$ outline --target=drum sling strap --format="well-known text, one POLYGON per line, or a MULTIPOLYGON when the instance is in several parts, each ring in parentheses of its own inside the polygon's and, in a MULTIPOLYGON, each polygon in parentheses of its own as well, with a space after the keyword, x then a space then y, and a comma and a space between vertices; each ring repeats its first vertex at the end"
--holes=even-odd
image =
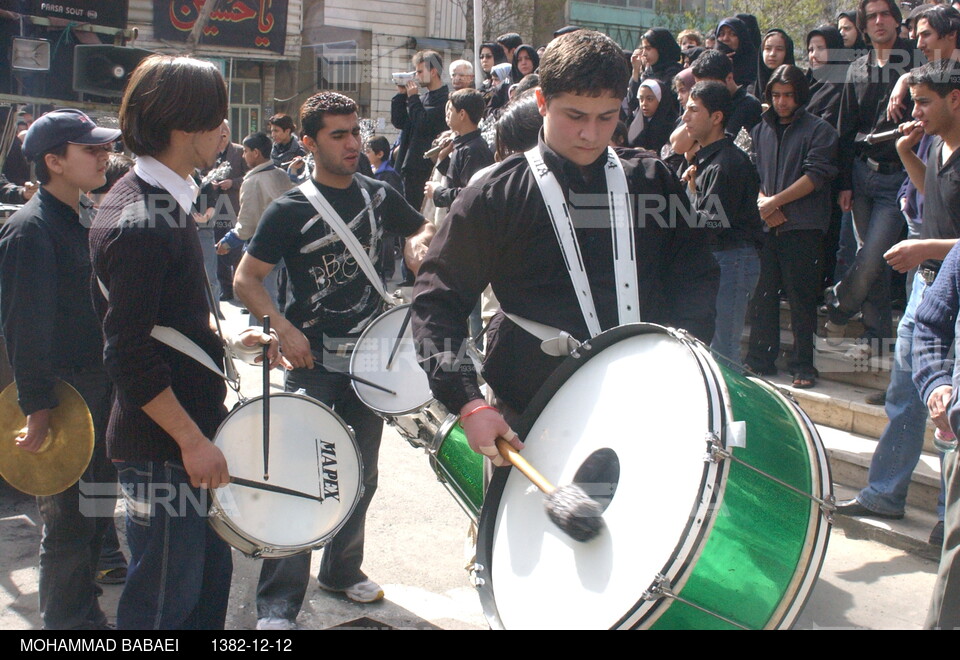
MULTIPOLYGON (((617 310, 620 324, 640 322, 639 294, 633 218, 625 173, 621 162, 615 151, 608 147, 605 168, 617 297, 617 310)), ((547 167, 537 146, 525 153, 533 175, 542 195, 584 318, 591 338, 600 334, 601 329, 576 233, 576 229, 563 191, 553 172, 547 167)), ((533 332, 526 326, 532 322, 523 319, 518 325, 545 341, 563 336, 559 330, 544 338, 539 332, 533 332)), ((516 322, 517 316, 510 314, 510 318, 516 322)))
MULTIPOLYGON (((356 222, 363 213, 368 213, 371 231, 370 253, 367 252, 346 223, 320 192, 311 178, 297 187, 318 212, 317 216, 308 221, 301 229, 301 234, 305 234, 318 220, 323 219, 343 242, 346 249, 355 260, 381 298, 391 307, 397 305, 397 300, 387 292, 373 262, 375 237, 377 230, 374 208, 380 204, 385 197, 384 189, 379 189, 372 199, 366 189, 358 183, 365 205, 352 222, 356 222)), ((327 239, 323 238, 301 247, 300 253, 309 253, 319 248, 327 239)))
MULTIPOLYGON (((204 275, 204 282, 207 293, 208 303, 216 320, 218 333, 225 350, 224 370, 221 370, 211 357, 191 339, 179 331, 171 327, 158 325, 154 325, 149 335, 159 342, 191 358, 230 384, 232 388, 239 392, 239 375, 233 362, 232 351, 224 339, 217 314, 212 304, 213 296, 209 282, 204 275)), ((109 292, 101 279, 97 276, 97 283, 105 300, 109 301, 109 292)))

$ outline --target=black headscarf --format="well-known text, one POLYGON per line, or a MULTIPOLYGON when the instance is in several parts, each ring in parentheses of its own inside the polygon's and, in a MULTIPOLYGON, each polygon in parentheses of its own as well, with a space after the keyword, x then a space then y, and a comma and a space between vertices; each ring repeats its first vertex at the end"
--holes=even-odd
POLYGON ((719 37, 721 28, 728 27, 733 30, 739 40, 739 49, 734 51, 718 39, 716 48, 725 55, 733 54, 732 61, 734 79, 737 85, 749 85, 755 82, 757 73, 756 58, 756 49, 750 31, 741 19, 734 17, 722 19, 717 28, 716 33, 719 37))
MULTIPOLYGON (((841 46, 848 62, 851 62, 862 54, 868 48, 862 33, 857 25, 857 14, 856 10, 839 12, 835 22, 838 22, 841 17, 848 19, 857 29, 857 38, 852 48, 848 48, 841 46)), ((831 53, 831 60, 834 58, 831 53)))
POLYGON ((763 45, 770 34, 777 33, 783 37, 785 44, 785 57, 783 64, 795 65, 794 41, 784 31, 777 28, 773 28, 765 33, 761 41, 761 47, 757 55, 757 78, 752 90, 753 95, 762 100, 764 97, 767 84, 774 70, 767 67, 763 60, 763 45))
POLYGON ((534 71, 535 73, 539 65, 540 58, 533 46, 525 44, 521 44, 515 51, 513 55, 511 80, 517 82, 521 80, 524 76, 519 70, 517 65, 519 52, 526 51, 530 57, 534 67, 533 73, 534 71))
POLYGON ((750 38, 755 50, 759 50, 762 42, 761 33, 757 19, 754 15, 746 13, 739 13, 734 16, 741 20, 747 28, 750 38))
MULTIPOLYGON (((489 43, 482 43, 477 52, 481 54, 483 49, 489 49, 492 53, 494 57, 494 65, 508 62, 503 48, 497 43, 491 42, 489 43)), ((484 79, 488 79, 491 75, 481 69, 484 79)))
POLYGON ((674 76, 682 69, 682 65, 679 61, 681 53, 680 47, 673 35, 670 31, 664 28, 652 28, 642 35, 641 39, 647 40, 658 52, 658 61, 652 66, 647 68, 641 75, 641 81, 651 78, 655 78, 663 84, 670 88, 674 76))
POLYGON ((849 64, 843 44, 843 39, 839 29, 832 25, 827 24, 816 27, 807 34, 806 41, 807 48, 813 36, 822 36, 828 49, 828 63, 815 70, 808 68, 807 77, 811 95, 806 107, 808 112, 828 122, 836 128, 838 124, 841 93, 849 64))

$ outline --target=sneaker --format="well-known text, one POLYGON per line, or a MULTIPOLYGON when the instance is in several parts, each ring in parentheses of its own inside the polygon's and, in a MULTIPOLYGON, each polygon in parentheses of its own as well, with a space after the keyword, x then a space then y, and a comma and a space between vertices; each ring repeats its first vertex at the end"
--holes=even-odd
POLYGON ((265 631, 276 631, 295 630, 297 629, 297 625, 295 621, 289 619, 274 617, 259 618, 256 625, 256 630, 265 631))
POLYGON ((95 580, 98 584, 107 585, 111 585, 124 584, 127 576, 127 567, 119 567, 117 568, 102 570, 98 570, 95 576, 95 580))
POLYGON ((937 547, 942 547, 944 540, 944 521, 941 520, 937 522, 930 535, 929 540, 930 544, 937 547))
POLYGON ((368 578, 345 589, 338 589, 326 586, 318 580, 319 586, 324 590, 336 593, 342 593, 349 599, 358 603, 371 603, 383 599, 384 595, 383 589, 376 583, 368 578))

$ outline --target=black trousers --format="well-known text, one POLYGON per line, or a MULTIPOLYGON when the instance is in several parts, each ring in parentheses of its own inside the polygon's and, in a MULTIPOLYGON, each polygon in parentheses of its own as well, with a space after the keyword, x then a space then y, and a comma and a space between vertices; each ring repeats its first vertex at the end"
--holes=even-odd
POLYGON ((754 295, 750 337, 746 364, 757 373, 775 373, 775 364, 780 348, 780 297, 785 295, 790 305, 794 345, 787 365, 791 373, 806 376, 817 376, 813 362, 814 338, 817 316, 817 299, 820 288, 823 257, 823 232, 816 230, 778 231, 774 229, 768 235, 760 256, 761 267, 757 288, 754 295))

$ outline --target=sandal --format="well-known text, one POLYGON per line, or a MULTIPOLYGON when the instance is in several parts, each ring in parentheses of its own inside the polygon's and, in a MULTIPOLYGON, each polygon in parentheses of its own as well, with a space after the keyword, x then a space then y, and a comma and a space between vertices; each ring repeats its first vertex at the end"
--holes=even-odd
POLYGON ((792 382, 792 387, 799 389, 808 389, 813 388, 816 384, 816 377, 808 375, 795 375, 792 382))

